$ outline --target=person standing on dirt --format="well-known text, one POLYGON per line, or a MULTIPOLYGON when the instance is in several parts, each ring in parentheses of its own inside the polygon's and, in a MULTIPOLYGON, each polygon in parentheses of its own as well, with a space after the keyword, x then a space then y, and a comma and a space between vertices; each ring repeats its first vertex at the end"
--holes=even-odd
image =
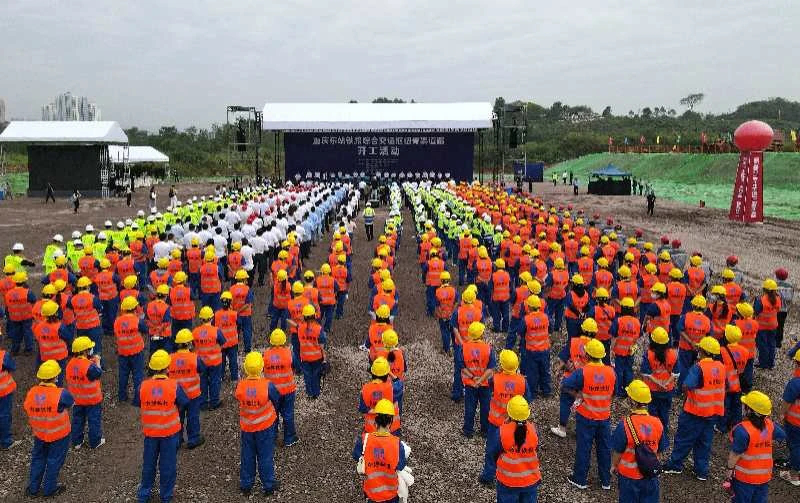
POLYGON ((553 186, 555 187, 557 186, 558 178, 558 176, 556 172, 553 172, 552 175, 551 180, 552 178, 553 186))
POLYGON ((454 357, 461 365, 461 378, 465 394, 464 404, 465 408, 462 434, 467 438, 472 438, 474 431, 474 422, 476 409, 480 403, 480 413, 479 420, 481 434, 485 436, 488 432, 488 424, 489 406, 492 392, 489 386, 489 382, 497 365, 495 353, 490 344, 483 339, 485 324, 478 322, 472 322, 468 328, 469 340, 465 341, 461 347, 455 346, 454 357))
POLYGON ((125 190, 126 202, 127 207, 131 208, 132 198, 132 190, 130 186, 131 185, 127 185, 125 190))
POLYGON ((568 172, 566 171, 565 170, 562 174, 562 179, 563 185, 567 185, 568 172))
POLYGON ((76 189, 75 188, 71 197, 71 201, 73 205, 74 213, 76 214, 78 211, 80 204, 80 199, 82 198, 82 194, 79 192, 77 188, 76 189))
POLYGON ((149 194, 151 213, 155 213, 157 210, 157 195, 155 186, 151 186, 149 194))
POLYGON ((368 201, 365 208, 363 212, 365 231, 367 237, 367 241, 372 241, 373 235, 375 212, 373 208, 371 207, 371 203, 368 201))
POLYGON ((778 294, 781 299, 781 306, 777 316, 778 318, 778 327, 776 333, 776 347, 781 349, 784 336, 784 331, 786 319, 793 300, 794 290, 793 286, 788 280, 789 273, 785 268, 780 268, 775 271, 776 282, 778 286, 778 294))
POLYGON ((654 214, 654 209, 656 198, 655 194, 652 190, 647 193, 647 199, 646 197, 647 205, 647 215, 649 216, 653 216, 654 214))
POLYGON ((169 192, 170 205, 174 210, 177 206, 178 200, 175 185, 171 185, 169 192))
POLYGON ((54 189, 51 183, 48 181, 46 184, 46 194, 45 205, 50 199, 55 205, 54 189))

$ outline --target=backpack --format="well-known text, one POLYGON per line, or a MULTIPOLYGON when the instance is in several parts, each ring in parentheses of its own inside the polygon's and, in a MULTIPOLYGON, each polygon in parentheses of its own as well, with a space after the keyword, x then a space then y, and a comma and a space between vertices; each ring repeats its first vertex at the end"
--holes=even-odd
POLYGON ((630 416, 626 416, 625 421, 627 427, 631 434, 635 445, 634 452, 636 463, 640 472, 645 479, 649 479, 657 477, 662 472, 662 466, 655 452, 647 445, 640 442, 636 431, 634 427, 630 416))

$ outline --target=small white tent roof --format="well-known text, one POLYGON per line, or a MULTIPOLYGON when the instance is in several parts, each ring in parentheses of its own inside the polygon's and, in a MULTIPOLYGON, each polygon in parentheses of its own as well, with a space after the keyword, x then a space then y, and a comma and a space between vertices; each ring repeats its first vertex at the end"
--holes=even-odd
POLYGON ((332 130, 370 131, 380 130, 427 129, 445 130, 450 129, 469 129, 490 128, 492 124, 492 104, 487 102, 466 102, 464 103, 290 103, 267 103, 263 110, 263 129, 268 130, 284 130, 307 131, 332 130))
POLYGON ((0 142, 37 143, 62 144, 128 144, 128 137, 117 122, 107 121, 12 121, 0 136, 0 142))
MULTIPOLYGON (((128 149, 128 162, 132 164, 149 162, 152 163, 169 163, 169 157, 151 146, 130 146, 128 149)), ((117 164, 123 164, 125 156, 124 151, 125 147, 118 145, 111 145, 109 148, 109 153, 112 163, 117 164)))

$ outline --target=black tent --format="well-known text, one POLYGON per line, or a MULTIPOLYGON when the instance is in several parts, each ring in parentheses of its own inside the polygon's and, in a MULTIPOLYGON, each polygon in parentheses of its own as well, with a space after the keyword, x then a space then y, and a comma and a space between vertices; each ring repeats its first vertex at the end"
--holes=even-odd
POLYGON ((631 195, 631 180, 632 174, 624 171, 613 165, 609 165, 591 173, 590 180, 588 184, 588 193, 600 195, 631 195))

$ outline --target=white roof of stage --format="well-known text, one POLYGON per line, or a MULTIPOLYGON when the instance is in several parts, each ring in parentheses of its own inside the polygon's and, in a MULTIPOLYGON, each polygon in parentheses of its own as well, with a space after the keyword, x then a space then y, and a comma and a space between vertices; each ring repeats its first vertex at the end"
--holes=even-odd
MULTIPOLYGON (((130 146, 128 149, 128 162, 132 164, 149 162, 152 163, 169 163, 169 157, 151 146, 130 146)), ((118 145, 111 145, 109 148, 109 153, 112 163, 121 165, 124 161, 124 153, 125 147, 118 145)))
POLYGON ((492 127, 493 106, 488 102, 466 102, 458 103, 267 103, 263 110, 263 130, 319 131, 330 130, 342 131, 413 130, 471 130, 492 127))
POLYGON ((128 144, 128 137, 117 122, 105 121, 12 121, 0 136, 0 142, 37 143, 62 144, 128 144))

